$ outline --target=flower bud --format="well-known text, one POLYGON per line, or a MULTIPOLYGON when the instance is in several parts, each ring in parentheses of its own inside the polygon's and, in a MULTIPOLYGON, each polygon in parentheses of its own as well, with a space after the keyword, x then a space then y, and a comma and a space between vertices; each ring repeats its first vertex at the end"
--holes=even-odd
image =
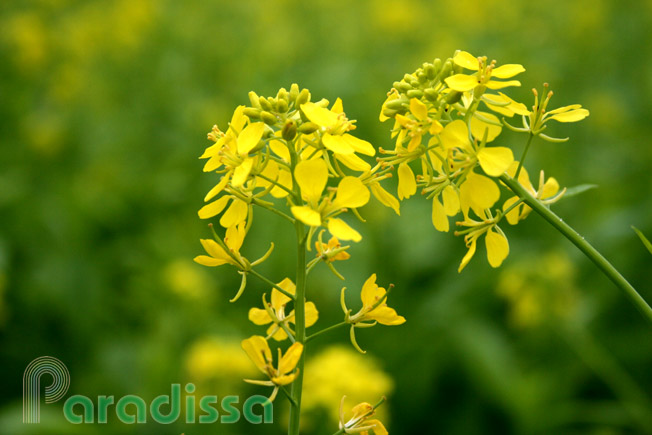
POLYGON ((271 126, 272 125, 276 124, 278 120, 276 116, 271 113, 267 111, 264 111, 260 113, 262 121, 266 124, 271 126))
POLYGON ((319 129, 318 125, 312 122, 303 122, 297 129, 297 131, 303 134, 310 134, 314 132, 319 129))
POLYGON ((404 93, 413 88, 412 87, 410 84, 409 84, 405 82, 395 82, 394 84, 394 88, 398 90, 400 92, 404 93))
POLYGON ((272 106, 268 100, 264 97, 260 97, 259 99, 260 107, 265 110, 267 111, 271 111, 273 109, 272 106))
POLYGON ((424 68, 424 71, 426 75, 429 80, 433 80, 436 76, 437 71, 436 70, 433 64, 426 64, 424 68))
POLYGON ((404 107, 402 106, 407 104, 408 106, 409 102, 407 99, 403 98, 399 98, 397 99, 391 100, 385 103, 385 107, 392 110, 399 110, 404 107))
POLYGON ((288 108, 288 104, 287 99, 278 99, 277 102, 277 112, 279 113, 283 113, 287 112, 288 108))
POLYGON ((423 91, 417 89, 414 89, 407 91, 407 94, 408 98, 421 98, 423 95, 423 91))
POLYGON ((429 88, 429 89, 424 90, 424 94, 427 100, 428 99, 429 101, 433 101, 433 102, 437 100, 439 96, 439 93, 434 89, 433 88, 429 88))
POLYGON ((260 119, 260 115, 261 111, 259 108, 247 107, 246 107, 243 112, 243 113, 251 119, 260 119))
POLYGON ((288 93, 286 89, 285 88, 281 88, 278 92, 276 97, 278 101, 279 100, 286 100, 287 102, 288 97, 288 93))
POLYGON ((299 86, 295 83, 293 83, 290 88, 289 96, 288 98, 290 103, 295 102, 299 94, 299 86))
POLYGON ((436 79, 438 81, 443 82, 445 78, 452 74, 451 73, 453 68, 453 63, 451 59, 447 59, 443 66, 436 79))
POLYGON ((251 106, 254 108, 260 109, 261 107, 259 100, 259 96, 253 91, 250 91, 248 94, 250 102, 251 102, 251 106))
POLYGON ((304 104, 310 101, 310 97, 311 97, 310 93, 307 89, 303 89, 299 94, 297 97, 296 102, 296 106, 299 107, 304 104))
POLYGON ((295 122, 291 120, 287 120, 282 130, 282 137, 286 140, 291 140, 295 137, 297 132, 297 128, 295 122))
POLYGON ((445 99, 446 103, 450 104, 454 104, 461 100, 461 96, 462 98, 462 93, 457 91, 452 91, 447 94, 445 99))

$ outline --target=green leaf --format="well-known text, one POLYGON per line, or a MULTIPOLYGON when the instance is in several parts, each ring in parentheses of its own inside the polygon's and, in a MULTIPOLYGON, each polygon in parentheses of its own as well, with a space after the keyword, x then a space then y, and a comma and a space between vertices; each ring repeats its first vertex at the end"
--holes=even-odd
POLYGON ((568 198, 579 195, 580 194, 592 189, 599 187, 598 185, 592 184, 583 184, 575 186, 566 189, 566 191, 562 198, 568 198))
POLYGON ((634 230, 641 240, 643 244, 648 250, 652 255, 652 243, 646 238, 642 232, 632 225, 631 228, 634 230))

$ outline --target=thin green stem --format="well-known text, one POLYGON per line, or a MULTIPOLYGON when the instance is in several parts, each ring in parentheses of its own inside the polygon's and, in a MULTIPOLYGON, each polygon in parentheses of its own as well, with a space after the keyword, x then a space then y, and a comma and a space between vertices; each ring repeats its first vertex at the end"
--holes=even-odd
POLYGON ((291 299, 295 299, 295 295, 291 294, 269 279, 258 272, 252 269, 249 269, 246 273, 252 274, 275 289, 279 291, 286 296, 290 297, 291 299))
POLYGON ((348 324, 348 323, 344 321, 339 323, 338 323, 319 331, 310 335, 306 337, 306 343, 310 341, 320 335, 348 324))
POLYGON ((652 321, 652 309, 639 293, 635 289, 618 271, 611 263, 607 260, 589 243, 571 227, 567 224, 540 201, 534 197, 519 184, 516 179, 503 174, 500 179, 513 193, 522 198, 524 202, 539 214, 568 239, 588 257, 616 286, 625 292, 625 293, 640 311, 648 320, 652 321))
POLYGON ((514 178, 518 180, 518 177, 522 168, 523 164, 529 149, 534 136, 531 131, 529 135, 529 136, 522 155, 519 162, 514 178))
MULTIPOLYGON (((298 221, 295 224, 297 240, 297 260, 295 301, 294 305, 295 315, 295 337, 296 341, 305 345, 306 341, 305 310, 306 268, 306 244, 307 238, 305 232, 304 224, 298 221)), ((291 395, 294 402, 291 403, 288 432, 289 435, 299 435, 299 429, 300 415, 302 392, 305 355, 305 346, 297 365, 298 373, 291 386, 291 395)))
POLYGON ((252 203, 272 212, 282 217, 287 220, 293 224, 295 223, 295 219, 286 214, 279 210, 273 207, 267 206, 262 202, 255 198, 252 198, 252 203))

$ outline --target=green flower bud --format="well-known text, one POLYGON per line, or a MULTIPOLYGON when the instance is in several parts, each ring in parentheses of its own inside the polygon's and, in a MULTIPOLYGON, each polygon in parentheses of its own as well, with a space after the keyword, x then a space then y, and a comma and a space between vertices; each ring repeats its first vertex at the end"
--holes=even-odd
POLYGON ((433 102, 437 100, 439 96, 439 94, 435 89, 431 88, 424 90, 424 94, 426 98, 430 101, 434 101, 433 102))
POLYGON ((295 83, 293 83, 290 88, 289 97, 289 101, 290 103, 295 102, 299 94, 299 86, 295 83))
POLYGON ((443 82, 445 78, 446 78, 450 75, 451 75, 453 68, 453 63, 451 59, 447 59, 443 66, 441 70, 437 76, 436 80, 440 82, 443 82))
POLYGON ((403 98, 399 98, 387 102, 385 105, 386 108, 397 111, 401 109, 405 105, 406 107, 409 103, 408 99, 403 98))
POLYGON ((260 115, 261 111, 259 108, 247 107, 246 107, 243 112, 243 113, 251 119, 260 119, 260 115))
POLYGON ((277 112, 280 113, 284 113, 288 111, 288 103, 287 99, 278 99, 277 102, 277 112))
POLYGON ((282 137, 286 140, 291 140, 295 137, 297 132, 297 128, 295 122, 291 120, 288 120, 283 127, 282 132, 282 137))
POLYGON ((264 97, 260 97, 259 99, 260 107, 265 110, 267 111, 271 111, 273 109, 272 106, 268 100, 264 97))
POLYGON ((416 75, 420 84, 425 84, 428 80, 428 78, 425 72, 421 71, 416 75))
POLYGON ((303 89, 299 94, 297 97, 296 102, 296 106, 299 107, 303 104, 304 104, 310 101, 311 95, 308 89, 303 89))
POLYGON ((263 111, 262 113, 261 111, 261 117, 262 121, 266 124, 271 126, 276 124, 278 120, 276 116, 271 113, 267 111, 263 111))
POLYGON ((251 105, 253 107, 257 109, 261 109, 261 106, 259 102, 259 97, 254 91, 250 91, 248 94, 251 105))
POLYGON ((281 88, 278 92, 276 97, 278 101, 282 100, 286 100, 287 102, 288 97, 288 93, 286 89, 285 88, 281 88))
POLYGON ((407 91, 412 89, 412 86, 409 84, 405 82, 395 82, 394 87, 396 89, 400 92, 402 93, 406 93, 407 91))
POLYGON ((397 114, 399 113, 399 110, 393 109, 391 109, 386 106, 383 110, 383 115, 389 117, 387 118, 392 118, 397 114))
POLYGON ((416 89, 411 90, 407 91, 407 96, 410 98, 421 98, 423 95, 423 91, 416 89))
POLYGON ((454 104, 461 100, 461 96, 462 98, 462 93, 457 91, 452 91, 447 94, 445 99, 446 103, 450 104, 454 104))
POLYGON ((274 111, 278 111, 276 110, 277 106, 277 99, 273 97, 268 97, 267 99, 270 104, 274 110, 274 111))
POLYGON ((303 122, 297 129, 297 131, 303 134, 310 134, 318 130, 319 128, 320 127, 316 124, 311 122, 303 122))
POLYGON ((436 71, 434 66, 431 64, 426 64, 424 71, 428 80, 433 80, 436 76, 437 71, 436 71))

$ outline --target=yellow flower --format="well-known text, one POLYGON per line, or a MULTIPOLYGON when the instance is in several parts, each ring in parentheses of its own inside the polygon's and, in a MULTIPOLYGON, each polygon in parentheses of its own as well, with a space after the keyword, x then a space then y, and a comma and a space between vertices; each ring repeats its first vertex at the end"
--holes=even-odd
POLYGON ((476 252, 476 246, 478 238, 485 234, 485 242, 488 262, 494 269, 500 266, 509 253, 509 246, 508 241, 504 234, 496 224, 494 219, 483 212, 478 215, 484 220, 480 221, 474 220, 467 216, 463 222, 459 222, 458 225, 465 226, 471 228, 464 231, 456 232, 456 235, 465 233, 464 240, 468 250, 462 260, 458 269, 458 273, 462 271, 470 261, 476 252))
POLYGON ((441 190, 441 192, 433 197, 432 220, 434 226, 438 231, 445 232, 449 232, 449 225, 448 216, 454 216, 460 211, 460 204, 459 193, 456 187, 451 184, 449 184, 441 190), (443 205, 439 198, 440 194, 443 202, 443 205))
POLYGON ((370 418, 374 415, 375 409, 372 405, 366 402, 360 403, 352 408, 352 415, 350 419, 345 422, 343 407, 344 398, 343 396, 340 406, 340 418, 339 427, 341 431, 343 429, 345 434, 357 434, 366 435, 370 434, 379 435, 387 435, 388 433, 385 427, 379 420, 370 418))
POLYGON ((226 228, 245 222, 249 214, 249 204, 236 196, 230 195, 223 195, 218 199, 202 207, 198 212, 199 219, 209 219, 221 213, 226 209, 219 222, 221 226, 226 228), (227 209, 226 207, 230 200, 231 202, 230 206, 227 209))
MULTIPOLYGON (((518 179, 519 183, 530 193, 544 204, 549 205, 558 201, 566 191, 566 187, 561 190, 559 184, 555 178, 551 177, 546 180, 545 175, 543 170, 540 171, 539 184, 538 189, 535 190, 530 181, 526 169, 522 167, 518 179)), ((511 225, 515 225, 520 221, 525 219, 531 211, 530 207, 523 203, 518 203, 519 198, 515 196, 506 200, 502 210, 506 212, 505 216, 507 220, 511 225)), ((509 175, 513 177, 519 163, 514 162, 509 171, 509 175)))
POLYGON ((399 136, 401 141, 397 141, 397 146, 402 146, 403 139, 406 135, 411 138, 406 148, 408 152, 412 152, 421 144, 423 136, 428 133, 432 135, 439 133, 443 130, 442 125, 435 119, 430 118, 428 114, 428 106, 418 99, 412 97, 409 104, 409 112, 412 116, 410 117, 405 115, 397 114, 395 118, 399 125, 408 132, 399 136))
POLYGON ((260 371, 264 374, 269 377, 269 381, 265 381, 245 379, 245 382, 257 385, 270 386, 275 387, 269 399, 273 401, 278 391, 279 387, 292 383, 299 373, 296 367, 303 351, 303 345, 298 342, 291 345, 283 356, 280 347, 278 350, 278 367, 274 367, 272 355, 269 345, 264 337, 260 336, 253 336, 242 341, 242 348, 260 371))
POLYGON ((244 113, 244 106, 238 106, 233 116, 228 130, 225 135, 215 129, 209 134, 209 138, 217 141, 214 145, 206 149, 201 158, 209 158, 204 167, 204 172, 212 172, 225 166, 227 170, 225 178, 231 178, 230 182, 233 187, 241 187, 247 180, 254 165, 257 160, 257 156, 249 156, 250 152, 255 149, 262 138, 266 125, 262 122, 251 123, 244 126, 249 119, 244 113))
POLYGON ((298 162, 294 172, 295 179, 301 190, 302 199, 305 201, 305 205, 296 205, 291 207, 291 211, 296 218, 308 226, 317 227, 326 224, 330 233, 338 239, 360 241, 361 235, 342 220, 331 216, 334 213, 338 213, 346 208, 356 208, 361 207, 369 201, 370 193, 359 178, 350 176, 343 177, 338 184, 334 198, 332 192, 322 200, 322 194, 328 182, 328 167, 323 159, 315 159, 298 162))
MULTIPOLYGON (((295 313, 293 309, 289 314, 285 315, 285 307, 292 299, 274 288, 271 293, 271 304, 267 303, 263 296, 263 303, 267 305, 266 309, 251 308, 248 316, 250 321, 257 325, 265 325, 271 323, 266 332, 268 338, 272 337, 278 341, 284 340, 288 337, 284 327, 289 329, 289 323, 295 323, 295 313)), ((308 327, 314 325, 318 318, 318 312, 313 302, 305 302, 305 326, 308 327)), ((288 278, 286 278, 277 285, 294 296, 296 289, 295 284, 288 278)))
POLYGON ((465 51, 460 51, 453 58, 454 63, 464 68, 477 72, 471 75, 465 74, 456 74, 446 78, 445 81, 449 88, 458 92, 467 92, 473 90, 477 87, 482 87, 494 90, 512 86, 520 86, 520 82, 517 80, 504 81, 492 80, 492 78, 507 79, 517 75, 525 70, 522 65, 516 64, 507 64, 499 67, 495 67, 495 60, 487 65, 487 57, 482 57, 478 58, 465 51))
POLYGON ((201 255, 194 258, 194 261, 202 265, 211 267, 218 266, 225 264, 231 264, 241 269, 247 261, 241 255, 239 251, 243 243, 246 232, 243 223, 227 228, 224 243, 229 250, 230 254, 219 244, 215 240, 209 239, 201 239, 200 241, 209 256, 201 255))
POLYGON ((465 216, 468 216, 469 209, 473 210, 477 216, 483 216, 486 209, 490 209, 500 199, 500 191, 495 182, 488 177, 478 174, 474 172, 470 172, 460 187, 460 206, 465 216))
POLYGON ((376 274, 372 274, 363 285, 360 296, 363 306, 355 315, 351 315, 351 310, 347 308, 345 301, 345 287, 342 289, 340 302, 345 315, 345 322, 351 324, 350 334, 351 342, 358 351, 365 353, 357 344, 354 331, 355 327, 369 327, 373 326, 377 323, 390 326, 399 325, 405 323, 406 319, 402 316, 398 315, 394 309, 387 306, 386 301, 388 294, 386 290, 376 284, 376 274))
POLYGON ((346 260, 350 258, 350 256, 345 250, 349 247, 347 246, 343 247, 337 238, 333 236, 328 242, 327 244, 320 241, 316 241, 315 244, 317 252, 317 256, 324 260, 326 262, 331 262, 341 260, 346 260))
POLYGON ((301 110, 309 120, 318 126, 321 134, 321 142, 325 148, 331 151, 337 159, 350 169, 357 171, 365 172, 370 169, 370 165, 355 154, 359 153, 370 156, 375 155, 375 148, 368 142, 358 138, 346 132, 355 129, 354 122, 347 119, 342 107, 342 101, 338 98, 330 110, 311 102, 301 105, 301 110))

